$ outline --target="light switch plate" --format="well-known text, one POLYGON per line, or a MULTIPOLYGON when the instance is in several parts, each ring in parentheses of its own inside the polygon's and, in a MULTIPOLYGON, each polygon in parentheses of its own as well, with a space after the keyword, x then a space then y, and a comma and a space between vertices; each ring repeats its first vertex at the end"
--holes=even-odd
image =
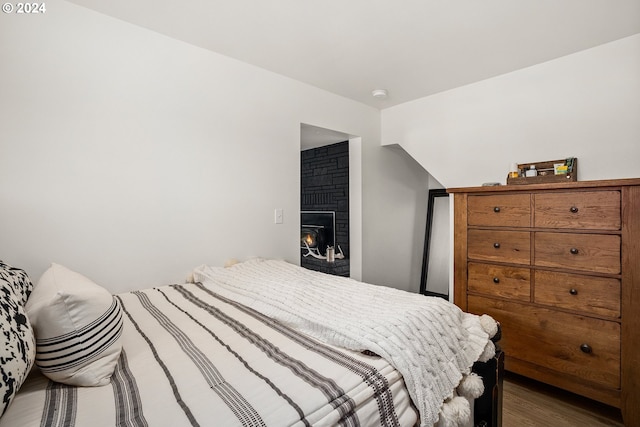
POLYGON ((283 209, 279 208, 276 208, 275 211, 275 215, 274 220, 275 224, 282 224, 283 222, 283 209))

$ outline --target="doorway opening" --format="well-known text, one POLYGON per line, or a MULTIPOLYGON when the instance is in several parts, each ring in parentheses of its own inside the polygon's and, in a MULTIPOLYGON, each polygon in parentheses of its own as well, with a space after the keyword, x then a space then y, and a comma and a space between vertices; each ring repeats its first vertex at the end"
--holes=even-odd
MULTIPOLYGON (((354 138, 348 134, 306 124, 301 124, 300 199, 301 222, 300 265, 309 269, 342 276, 358 278, 361 276, 361 255, 353 256, 354 235, 358 248, 360 244, 358 239, 361 219, 360 214, 361 197, 359 187, 352 191, 352 186, 361 181, 357 178, 353 179, 353 174, 359 174, 360 138, 354 138), (332 226, 330 243, 326 243, 319 248, 309 251, 302 240, 304 235, 309 235, 308 212, 320 212, 333 217, 335 222, 332 226)), ((321 234, 327 234, 325 229, 321 234)))

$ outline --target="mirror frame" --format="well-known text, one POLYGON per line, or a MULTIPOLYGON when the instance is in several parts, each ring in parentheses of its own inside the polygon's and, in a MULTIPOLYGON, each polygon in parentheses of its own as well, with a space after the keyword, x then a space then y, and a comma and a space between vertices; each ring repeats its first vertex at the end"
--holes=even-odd
POLYGON ((425 239, 423 256, 422 271, 420 287, 420 294, 431 296, 441 297, 448 300, 450 296, 447 294, 443 294, 427 291, 427 283, 429 259, 433 223, 435 198, 444 197, 448 198, 449 196, 446 189, 430 189, 428 195, 427 218, 425 232, 425 239))

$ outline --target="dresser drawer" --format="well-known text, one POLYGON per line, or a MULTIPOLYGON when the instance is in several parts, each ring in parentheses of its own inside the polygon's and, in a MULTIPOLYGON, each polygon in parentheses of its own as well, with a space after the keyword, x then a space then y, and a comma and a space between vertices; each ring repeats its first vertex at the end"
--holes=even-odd
POLYGON ((468 258, 474 260, 497 261, 507 263, 523 264, 530 265, 530 233, 517 231, 481 230, 470 229, 468 232, 467 246, 468 250, 468 258))
POLYGON ((469 311, 479 314, 487 313, 501 323, 503 333, 500 343, 507 357, 518 359, 554 370, 563 375, 571 375, 604 386, 616 389, 620 387, 620 325, 615 322, 568 314, 534 306, 470 295, 468 299, 469 311))
POLYGON ((531 223, 531 199, 529 194, 517 194, 513 195, 490 195, 468 196, 468 224, 474 226, 494 226, 529 227, 531 223))
POLYGON ((534 195, 535 213, 534 226, 544 228, 570 228, 608 230, 619 230, 621 226, 621 197, 619 191, 596 191, 592 192, 566 192, 534 195))
POLYGON ((579 311, 588 314, 605 316, 615 318, 620 318, 621 296, 620 279, 597 277, 546 271, 535 271, 535 296, 534 301, 537 303, 565 309, 579 311))
POLYGON ((572 269, 590 272, 596 272, 612 274, 619 274, 621 270, 621 240, 619 235, 578 234, 562 233, 536 232, 535 237, 535 258, 534 262, 536 266, 554 267, 572 269))
POLYGON ((530 269, 469 262, 468 265, 468 290, 472 292, 476 292, 494 296, 513 299, 527 302, 530 301, 530 269))

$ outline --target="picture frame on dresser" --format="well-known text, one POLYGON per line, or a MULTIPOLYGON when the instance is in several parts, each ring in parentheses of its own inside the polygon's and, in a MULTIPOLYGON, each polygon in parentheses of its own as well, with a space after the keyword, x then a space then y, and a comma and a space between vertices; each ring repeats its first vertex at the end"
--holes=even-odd
POLYGON ((640 318, 640 263, 640 190, 640 179, 606 180, 496 187, 475 187, 448 189, 454 200, 454 302, 464 310, 472 312, 481 309, 500 322, 504 333, 501 343, 505 354, 505 369, 621 409, 624 425, 633 426, 640 425, 640 318))

